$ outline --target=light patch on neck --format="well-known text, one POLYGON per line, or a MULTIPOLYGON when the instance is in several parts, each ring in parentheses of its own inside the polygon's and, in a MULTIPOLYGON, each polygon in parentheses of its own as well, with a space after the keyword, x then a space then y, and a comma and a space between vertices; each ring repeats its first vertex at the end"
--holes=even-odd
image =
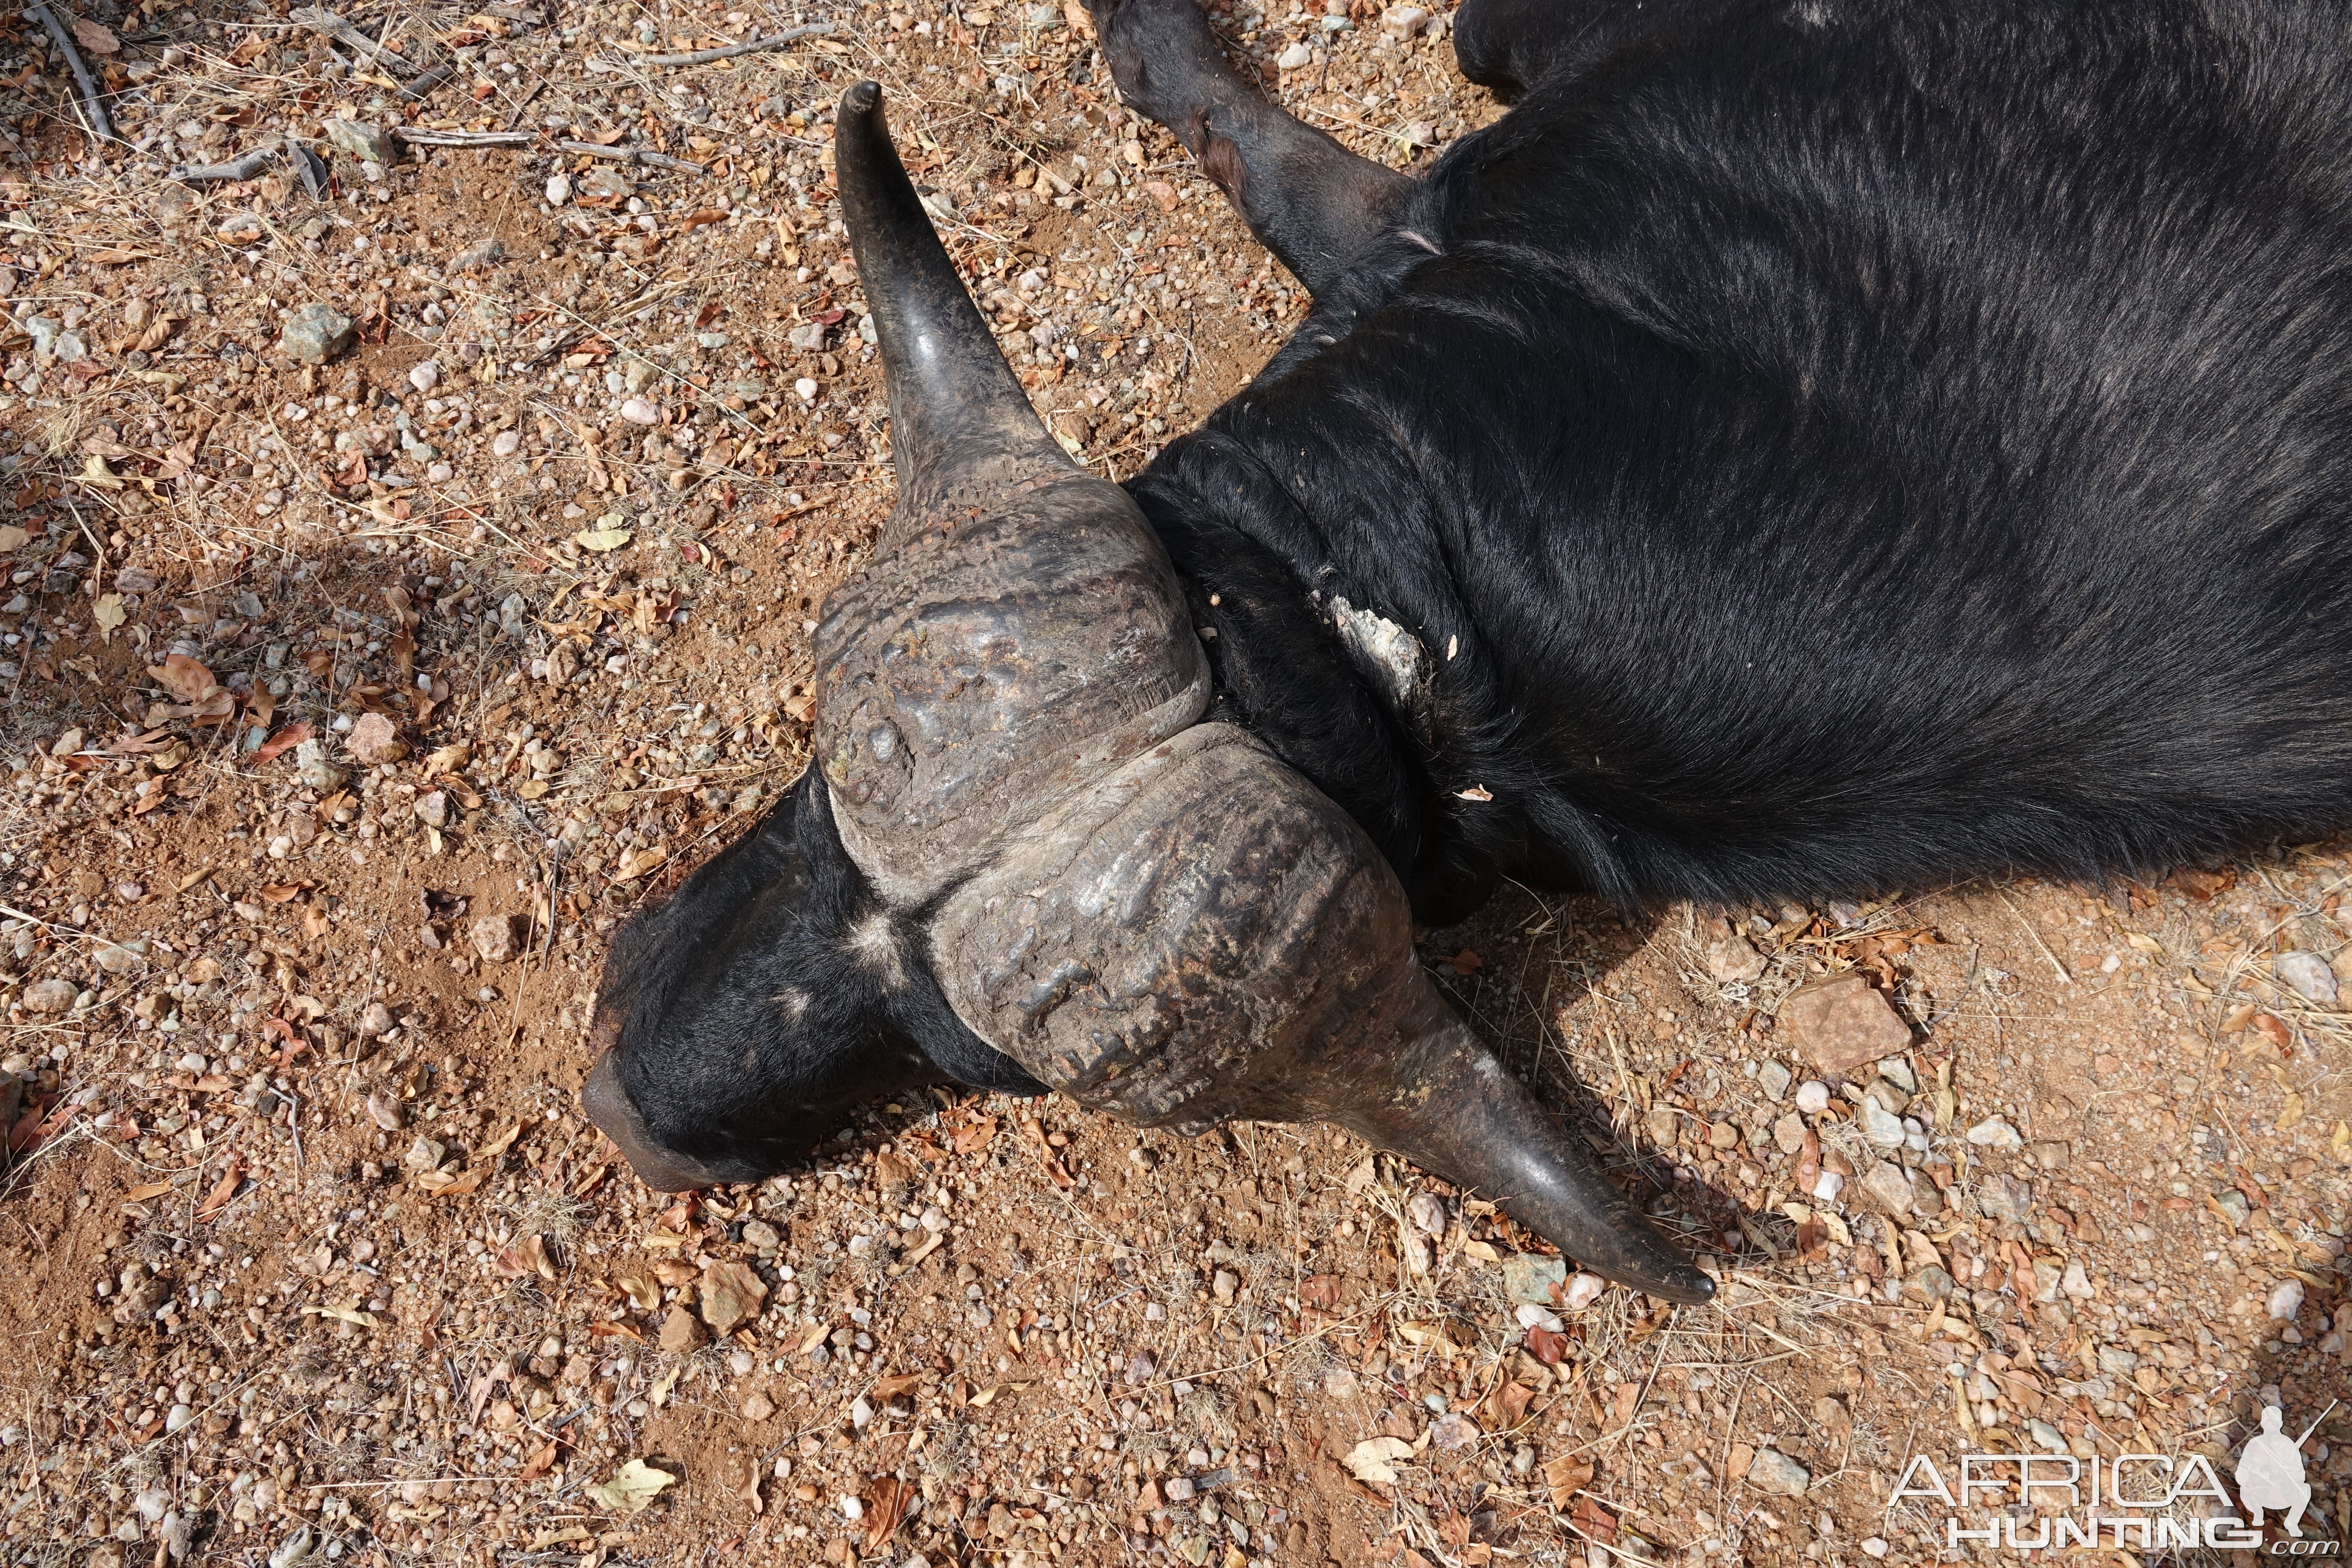
POLYGON ((907 976, 897 934, 893 930, 887 913, 877 911, 857 923, 849 932, 849 945, 859 964, 877 975, 887 988, 896 990, 907 984, 907 976))
POLYGON ((1400 626, 1370 611, 1355 609, 1346 598, 1334 596, 1329 605, 1342 642, 1361 673, 1382 687, 1400 708, 1409 701, 1414 688, 1425 676, 1429 658, 1420 641, 1400 626))
POLYGON ((772 1000, 782 1007, 787 1018, 797 1022, 804 1014, 812 1001, 809 994, 796 988, 789 988, 772 996, 772 1000))

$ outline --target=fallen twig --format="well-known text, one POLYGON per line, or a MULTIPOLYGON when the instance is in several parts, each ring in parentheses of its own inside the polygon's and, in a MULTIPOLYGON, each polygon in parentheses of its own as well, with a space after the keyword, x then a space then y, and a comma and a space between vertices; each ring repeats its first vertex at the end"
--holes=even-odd
POLYGON ((530 145, 539 139, 537 133, 524 131, 500 132, 449 132, 395 125, 392 129, 392 134, 402 142, 415 145, 463 148, 530 145))
POLYGON ((822 22, 793 28, 771 37, 742 43, 688 53, 640 57, 636 63, 660 67, 676 67, 698 65, 777 48, 809 37, 829 35, 835 30, 833 22, 822 22))
POLYGON ((98 141, 117 141, 99 89, 69 33, 45 2, 28 5, 26 13, 42 22, 69 66, 79 89, 88 127, 98 141))
POLYGON ((615 161, 627 162, 698 174, 708 174, 705 165, 649 151, 622 147, 604 147, 593 143, 565 141, 555 143, 563 152, 615 161))
MULTIPOLYGON (((454 132, 394 126, 391 133, 402 142, 415 145, 457 148, 518 147, 540 143, 540 133, 527 131, 454 132)), ((633 163, 697 174, 708 174, 707 166, 647 150, 619 146, 604 146, 585 142, 560 141, 553 144, 559 151, 612 161, 633 163)))
POLYGON ((173 169, 166 177, 173 181, 185 183, 218 181, 244 181, 255 178, 270 161, 271 153, 267 151, 255 151, 227 163, 204 165, 186 165, 173 169))
POLYGON ((400 89, 400 96, 404 101, 415 102, 421 101, 450 79, 455 73, 455 63, 446 62, 424 72, 400 89))
POLYGON ((322 6, 308 6, 289 13, 290 20, 337 41, 403 76, 417 77, 422 68, 397 52, 375 42, 358 27, 322 6))

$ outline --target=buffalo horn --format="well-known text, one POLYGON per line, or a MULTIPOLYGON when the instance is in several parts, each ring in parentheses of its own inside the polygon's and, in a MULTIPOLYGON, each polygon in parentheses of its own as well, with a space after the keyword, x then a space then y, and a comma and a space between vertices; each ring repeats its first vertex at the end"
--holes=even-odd
POLYGON ((1696 1305, 1712 1299, 1715 1282, 1678 1251, 1613 1184, 1579 1137, 1561 1130, 1425 982, 1411 994, 1422 1017, 1387 1060, 1365 1063, 1365 1092, 1332 1111, 1331 1119, 1362 1137, 1498 1204, 1516 1219, 1596 1273, 1669 1301, 1696 1305))
POLYGON ((972 459, 1043 459, 1057 469, 1073 468, 1040 422, 937 237, 888 135, 878 85, 868 79, 848 89, 838 107, 835 141, 836 174, 845 221, 877 326, 888 391, 894 458, 902 505, 930 496, 972 459))

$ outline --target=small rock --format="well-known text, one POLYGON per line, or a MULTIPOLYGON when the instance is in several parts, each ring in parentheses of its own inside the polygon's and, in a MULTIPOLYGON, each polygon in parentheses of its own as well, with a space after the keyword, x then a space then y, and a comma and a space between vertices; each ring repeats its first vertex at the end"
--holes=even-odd
POLYGON ((413 1173, 419 1173, 438 1169, 447 1155, 446 1146, 436 1140, 420 1136, 411 1145, 403 1157, 403 1167, 413 1173))
MULTIPOLYGON (((1875 1560, 1885 1558, 1891 1549, 1889 1543, 1885 1538, 1874 1535, 1866 1538, 1861 1543, 1861 1548, 1864 1554, 1875 1560)), ((2062 1447, 2057 1452, 2065 1453, 2065 1449, 2062 1447)), ((2043 1425, 2037 1422, 2032 1425, 2043 1425)))
POLYGON ((302 741, 296 748, 295 759, 297 774, 303 785, 322 795, 331 794, 341 787, 348 778, 346 771, 329 762, 324 741, 314 738, 302 741))
POLYGON ((774 1251, 782 1246, 782 1237, 774 1227, 764 1221, 754 1219, 744 1223, 743 1242, 757 1251, 774 1251))
POLYGON ((143 938, 126 943, 113 944, 100 948, 92 954, 93 960, 100 969, 110 973, 121 973, 136 969, 143 963, 149 945, 143 938))
POLYGON ((323 122, 322 131, 328 141, 338 149, 362 162, 388 165, 398 158, 398 144, 384 128, 371 123, 330 118, 323 122))
POLYGON ((414 814, 419 821, 428 827, 437 829, 447 826, 450 816, 450 801, 446 791, 434 790, 417 797, 413 805, 414 814))
POLYGON ((1302 40, 1292 44, 1278 56, 1276 62, 1278 69, 1286 71, 1302 69, 1312 62, 1313 52, 1307 44, 1302 40))
POLYGON ((520 447, 521 439, 519 430, 509 429, 499 432, 492 439, 491 451, 494 457, 502 458, 513 457, 520 447))
POLYGON ((545 197, 550 205, 560 207, 569 203, 572 194, 572 183, 567 175, 560 173, 550 177, 546 183, 544 189, 545 197))
POLYGON ((701 1318, 716 1334, 724 1335, 759 1315, 769 1289, 749 1264, 732 1260, 711 1265, 701 1276, 698 1291, 701 1318))
POLYGON ((361 1034, 371 1038, 380 1037, 396 1028, 396 1020, 388 1006, 379 1000, 368 1004, 362 1013, 359 1025, 361 1034))
POLYGON ((1817 1116, 1826 1110, 1831 1100, 1832 1093, 1827 1085, 1820 1080, 1808 1080, 1798 1087, 1795 1092, 1794 1102, 1799 1111, 1808 1116, 1817 1116))
POLYGON ((814 402, 820 390, 819 384, 813 377, 800 377, 793 383, 793 390, 805 402, 814 402))
POLYGON ((2063 1456, 2071 1451, 2064 1435, 2050 1423, 2038 1417, 2028 1419, 2027 1426, 2029 1436, 2035 1446, 2048 1452, 2063 1456))
POLYGON ((1875 1147, 1889 1150, 1902 1147, 1906 1134, 1901 1119, 1890 1112, 1874 1098, 1865 1095, 1857 1107, 1857 1118, 1864 1138, 1875 1147))
POLYGON ((2027 1181, 2002 1172, 1983 1179, 1979 1184, 1977 1194, 1979 1207, 1986 1217, 1997 1220, 2017 1220, 2024 1218, 2032 1206, 2032 1188, 2027 1181))
POLYGON ((281 331, 279 348, 289 356, 306 364, 321 364, 350 346, 356 337, 352 321, 325 303, 316 302, 301 307, 288 320, 281 331))
POLYGON ((1759 1069, 1757 1080, 1759 1088, 1769 1100, 1778 1104, 1787 1094, 1792 1081, 1792 1074, 1785 1067, 1775 1061, 1766 1061, 1759 1069))
POLYGON ((396 763, 407 754, 407 747, 400 741, 395 727, 388 717, 380 713, 366 713, 359 718, 343 742, 346 752, 363 765, 373 766, 396 763))
POLYGON ((772 1416, 776 1408, 772 1399, 763 1393, 755 1392, 744 1401, 740 1408, 744 1418, 754 1423, 762 1422, 772 1416))
POLYGON ((1906 1282, 1906 1289, 1931 1302, 1951 1300, 1955 1290, 1955 1283, 1947 1270, 1937 1265, 1928 1265, 1916 1271, 1906 1282))
POLYGON ((2316 952, 2296 951, 2279 953, 2273 961, 2273 970, 2275 976, 2306 1000, 2333 1009, 2340 1004, 2336 979, 2327 961, 2316 952))
POLYGON ((876 1413, 869 1400, 861 1395, 853 1402, 850 1412, 853 1427, 861 1431, 870 1425, 876 1413))
POLYGON ((667 1354, 684 1355, 699 1347, 707 1339, 707 1331, 699 1320, 683 1305, 673 1307, 666 1318, 658 1338, 658 1348, 667 1354))
POLYGON ((1447 1227, 1448 1218, 1444 1202, 1429 1192, 1422 1191, 1414 1194, 1406 1205, 1407 1217, 1414 1227, 1424 1234, 1432 1236, 1442 1236, 1447 1227))
POLYGON ((2212 1200, 2235 1227, 2243 1228, 2250 1216, 2251 1209, 2249 1202, 2243 1194, 2232 1186, 2216 1193, 2212 1200))
POLYGON ((1130 1387, 1142 1387, 1150 1383, 1156 1372, 1157 1364, 1156 1357, 1150 1351, 1138 1351, 1129 1358, 1123 1374, 1125 1384, 1130 1387))
POLYGON ((404 1125, 404 1110, 398 1099, 388 1091, 377 1090, 366 1097, 366 1109, 371 1120, 381 1129, 388 1132, 399 1131, 404 1125))
POLYGON ((1801 1498, 1808 1489, 1811 1478, 1809 1470, 1797 1461, 1775 1448, 1766 1447, 1759 1450, 1749 1464, 1745 1479, 1750 1487, 1771 1495, 1801 1498))
POLYGON ((1237 1277, 1228 1270, 1219 1269, 1214 1272, 1212 1286, 1213 1295, 1220 1301, 1231 1301, 1236 1293, 1239 1282, 1237 1277))
POLYGON ((512 962, 518 952, 517 918, 510 915, 492 915, 475 919, 468 927, 468 936, 476 951, 486 963, 501 963, 512 962))
POLYGON ((1906 1058, 1895 1056, 1877 1063, 1880 1078, 1896 1089, 1906 1099, 1919 1094, 1919 1085, 1916 1076, 1906 1058))
POLYGON ((164 1424, 166 1434, 176 1434, 194 1420, 192 1407, 185 1404, 173 1404, 167 1412, 164 1424))
POLYGON ((63 1014, 70 1010, 79 993, 76 985, 61 978, 49 978, 27 985, 22 994, 22 1005, 27 1012, 45 1015, 63 1014))
POLYGON ((1521 1328, 1539 1328, 1551 1332, 1562 1331, 1562 1323, 1558 1316, 1542 1306, 1532 1303, 1521 1303, 1515 1310, 1515 1319, 1521 1328))
POLYGON ((1913 1211, 1916 1196, 1909 1176, 1897 1165, 1883 1160, 1874 1162, 1860 1176, 1860 1188, 1877 1206, 1892 1216, 1899 1219, 1908 1216, 1913 1211))
POLYGON ((1906 1047, 1911 1042, 1911 1027, 1862 974, 1850 973, 1803 986, 1782 1001, 1777 1018, 1790 1042, 1823 1072, 1843 1073, 1906 1047))
POLYGON ((2063 1273, 2058 1263, 2052 1259, 2038 1258, 2032 1263, 2032 1285, 2034 1300, 2043 1304, 2056 1303, 2061 1288, 2063 1273))
POLYGON ((1767 966, 1765 957, 1743 936, 1734 934, 1714 943, 1706 949, 1704 958, 1705 970, 1712 979, 1723 984, 1744 983, 1756 980, 1763 974, 1767 966))
POLYGON ((2096 1292, 2079 1259, 2070 1259, 2064 1268, 2060 1288, 2067 1297, 2078 1300, 2090 1300, 2096 1292))
POLYGON ((407 380, 415 390, 422 394, 430 395, 437 385, 439 378, 439 368, 436 360, 428 358, 412 366, 407 373, 407 380))
POLYGON ((1807 1128, 1804 1119, 1793 1111, 1781 1117, 1774 1123, 1772 1131, 1775 1144, 1784 1153, 1795 1154, 1802 1149, 1807 1128))
POLYGON ((655 404, 641 397, 632 397, 623 403, 620 409, 621 417, 631 423, 649 426, 660 422, 660 411, 655 404))
POLYGON ((1969 1127, 1964 1135, 1970 1144, 2005 1152, 2015 1152, 2024 1147, 2022 1136, 2000 1116, 1995 1115, 1969 1127))
POLYGON ((1531 1303, 1548 1307, 1554 1304, 1553 1287, 1564 1285, 1568 1276, 1565 1259, 1531 1253, 1518 1253, 1503 1260, 1503 1280, 1507 1300, 1515 1303, 1531 1303))
POLYGON ((2267 1299, 2267 1311, 2272 1320, 2281 1321, 2294 1321, 2305 1300, 2305 1288, 2300 1280, 2289 1277, 2273 1288, 2267 1299))
POLYGON ((1193 1481, 1189 1478, 1179 1476, 1167 1479, 1160 1484, 1163 1500, 1171 1504, 1180 1504, 1191 1501, 1194 1496, 1195 1489, 1193 1481))
POLYGON ((1477 1441, 1483 1434, 1474 1421, 1461 1412, 1450 1412, 1440 1415, 1432 1423, 1430 1436, 1434 1446, 1443 1450, 1457 1451, 1477 1441))
POLYGON ((1608 1281, 1599 1275, 1588 1272, 1580 1272, 1567 1281, 1562 1296, 1562 1304, 1567 1310, 1580 1310, 1590 1306, 1608 1289, 1608 1281))
POLYGON ((64 331, 62 321, 38 315, 23 318, 21 324, 32 338, 37 357, 44 362, 54 358, 58 337, 64 331))

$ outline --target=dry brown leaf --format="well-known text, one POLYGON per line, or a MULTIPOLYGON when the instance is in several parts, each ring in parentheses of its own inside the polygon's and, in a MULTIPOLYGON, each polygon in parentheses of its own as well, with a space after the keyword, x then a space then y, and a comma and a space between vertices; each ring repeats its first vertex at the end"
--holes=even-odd
POLYGON ((70 30, 75 40, 82 48, 97 54, 109 55, 118 52, 121 47, 120 40, 110 29, 94 20, 78 17, 70 23, 70 30))
POLYGON ((253 753, 256 763, 267 763, 310 737, 313 729, 308 721, 297 721, 275 732, 253 753))
POLYGON ((1578 1495, 1592 1479, 1595 1468, 1590 1458, 1570 1455, 1559 1458, 1546 1463, 1542 1470, 1550 1502, 1557 1509, 1566 1510, 1573 1504, 1578 1495))
POLYGON ((1524 1419, 1532 1396, 1531 1392, 1517 1381, 1507 1380, 1497 1385, 1482 1405, 1482 1423, 1488 1431, 1499 1433, 1512 1430, 1524 1419))
POLYGON ((229 1205, 247 1172, 247 1164, 242 1154, 232 1158, 221 1179, 195 1212, 196 1221, 207 1222, 215 1217, 229 1205))
POLYGON ((869 1556, 879 1553, 887 1544, 908 1509, 916 1488, 911 1483, 891 1477, 883 1477, 873 1481, 871 1493, 866 1499, 865 1551, 869 1556))
POLYGON ((169 693, 185 703, 200 703, 220 687, 211 669, 196 660, 184 655, 172 654, 161 667, 151 667, 147 671, 149 678, 169 693))
POLYGON ((933 1374, 927 1372, 919 1371, 880 1378, 868 1392, 868 1397, 877 1403, 888 1401, 919 1386, 933 1374))
POLYGON ((470 1194, 482 1185, 488 1173, 488 1166, 478 1164, 436 1186, 432 1194, 437 1197, 454 1197, 470 1194))

